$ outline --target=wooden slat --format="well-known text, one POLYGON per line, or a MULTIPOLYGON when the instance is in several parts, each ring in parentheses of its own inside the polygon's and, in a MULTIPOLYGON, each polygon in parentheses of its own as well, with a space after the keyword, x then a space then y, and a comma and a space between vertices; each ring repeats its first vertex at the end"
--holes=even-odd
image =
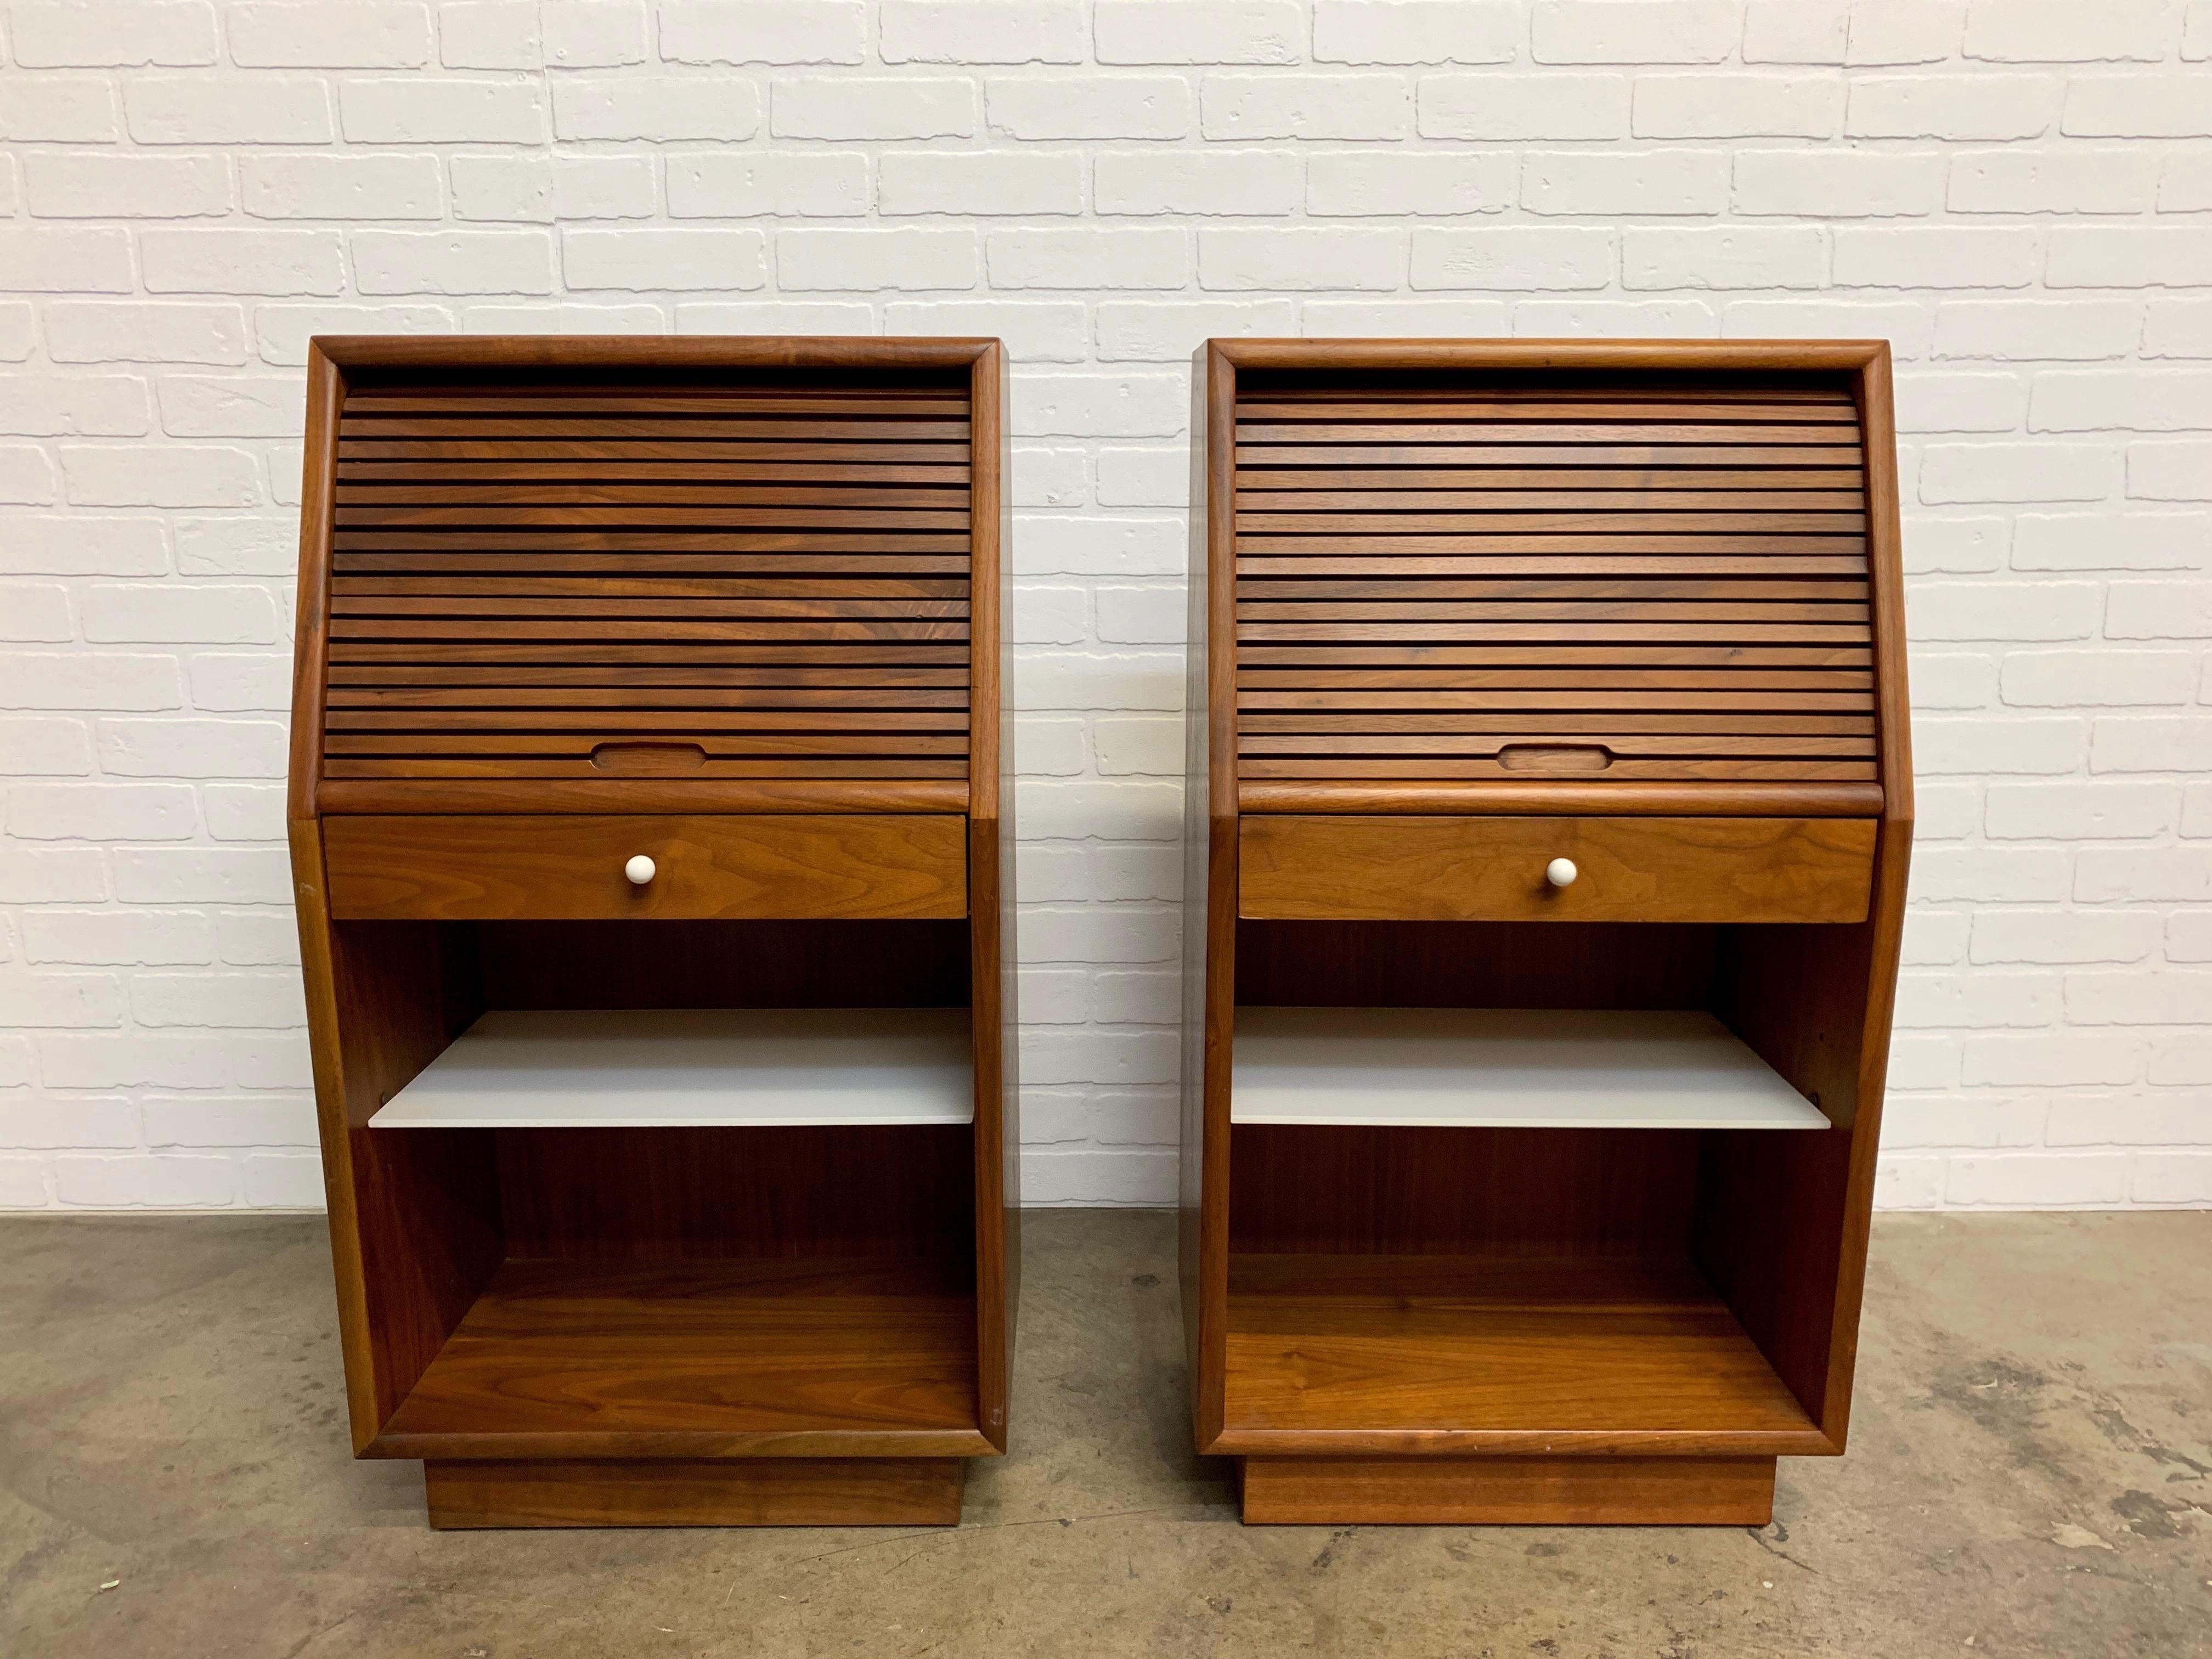
POLYGON ((1615 470, 1569 465, 1542 467, 1510 465, 1385 469, 1247 466, 1235 474, 1237 493, 1260 495, 1279 491, 1531 490, 1574 488, 1590 492, 1628 491, 1661 495, 1675 491, 1711 491, 1741 489, 1771 492, 1839 491, 1850 494, 1855 502, 1863 499, 1863 473, 1855 466, 1791 471, 1741 471, 1657 466, 1615 470))
POLYGON ((1307 441, 1262 446, 1240 442, 1236 463, 1239 472, 1254 466, 1345 468, 1584 465, 1604 468, 1775 467, 1793 470, 1823 467, 1859 468, 1864 458, 1856 443, 1757 447, 1734 442, 1679 446, 1636 441, 1570 441, 1555 428, 1522 430, 1522 442, 1451 445, 1414 441, 1342 446, 1307 441))
POLYGON ((969 742, 970 566, 969 381, 898 387, 621 384, 387 386, 349 393, 339 417, 325 726, 325 775, 337 781, 603 778, 595 748, 657 741, 690 745, 698 780, 964 780, 969 742))

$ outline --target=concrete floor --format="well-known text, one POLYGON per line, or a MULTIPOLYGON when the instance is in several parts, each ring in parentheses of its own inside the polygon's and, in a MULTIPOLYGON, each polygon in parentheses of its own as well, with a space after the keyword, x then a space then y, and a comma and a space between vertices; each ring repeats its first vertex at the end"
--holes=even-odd
POLYGON ((15 1218, 0 1224, 0 1656, 193 1658, 206 1655, 554 1659, 560 1656, 1268 1656, 1720 1659, 1720 1656, 2090 1656, 2190 1659, 2212 1648, 2212 1213, 1883 1218, 1877 1225, 1851 1455, 1783 1463, 1776 1524, 1763 1529, 1243 1528, 1224 1475, 1188 1452, 1170 1220, 1156 1213, 1056 1212, 1030 1221, 1013 1456, 974 1471, 959 1529, 433 1534, 422 1525, 418 1466, 348 1459, 323 1226, 318 1218, 15 1218))

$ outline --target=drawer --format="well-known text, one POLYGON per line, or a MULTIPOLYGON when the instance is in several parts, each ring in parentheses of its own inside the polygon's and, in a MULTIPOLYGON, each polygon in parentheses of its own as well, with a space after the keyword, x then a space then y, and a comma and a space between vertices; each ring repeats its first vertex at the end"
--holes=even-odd
POLYGON ((736 815, 732 816, 374 816, 325 817, 322 831, 331 915, 341 920, 821 918, 954 918, 966 915, 966 817, 956 815, 736 815), (634 883, 625 866, 640 855, 653 861, 650 878, 634 883))
POLYGON ((1297 816, 1251 815, 1241 817, 1239 914, 1246 918, 1794 923, 1860 921, 1868 915, 1876 825, 1874 819, 1549 817, 1297 816), (1571 881, 1554 885, 1547 868, 1561 858, 1575 866, 1571 881))

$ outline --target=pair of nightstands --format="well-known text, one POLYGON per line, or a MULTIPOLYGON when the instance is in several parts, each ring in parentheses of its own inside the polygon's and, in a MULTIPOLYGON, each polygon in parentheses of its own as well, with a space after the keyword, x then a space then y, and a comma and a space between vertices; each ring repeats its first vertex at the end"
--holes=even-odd
MULTIPOLYGON (((964 1458, 1003 1452, 1018 1251, 1003 356, 990 340, 322 340, 312 358, 291 820, 355 1449, 424 1462, 434 1525, 953 1522, 964 1458)), ((1184 1295, 1199 1449, 1241 1458, 1248 1520, 1764 1521, 1778 1455, 1842 1449, 1911 820, 1887 354, 1880 346, 1214 342, 1197 368, 1185 937, 1184 1295)))

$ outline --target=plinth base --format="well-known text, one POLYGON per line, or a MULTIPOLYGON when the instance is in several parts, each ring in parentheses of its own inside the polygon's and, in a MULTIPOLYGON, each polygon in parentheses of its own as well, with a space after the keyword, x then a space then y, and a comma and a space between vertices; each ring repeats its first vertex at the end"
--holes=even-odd
POLYGON ((764 1458, 714 1462, 433 1461, 424 1463, 429 1523, 437 1528, 680 1526, 955 1525, 961 1516, 963 1458, 860 1459, 764 1458))
POLYGON ((1243 1519, 1257 1524, 1765 1525, 1771 1517, 1776 1459, 1609 1456, 1247 1457, 1243 1462, 1243 1519))

